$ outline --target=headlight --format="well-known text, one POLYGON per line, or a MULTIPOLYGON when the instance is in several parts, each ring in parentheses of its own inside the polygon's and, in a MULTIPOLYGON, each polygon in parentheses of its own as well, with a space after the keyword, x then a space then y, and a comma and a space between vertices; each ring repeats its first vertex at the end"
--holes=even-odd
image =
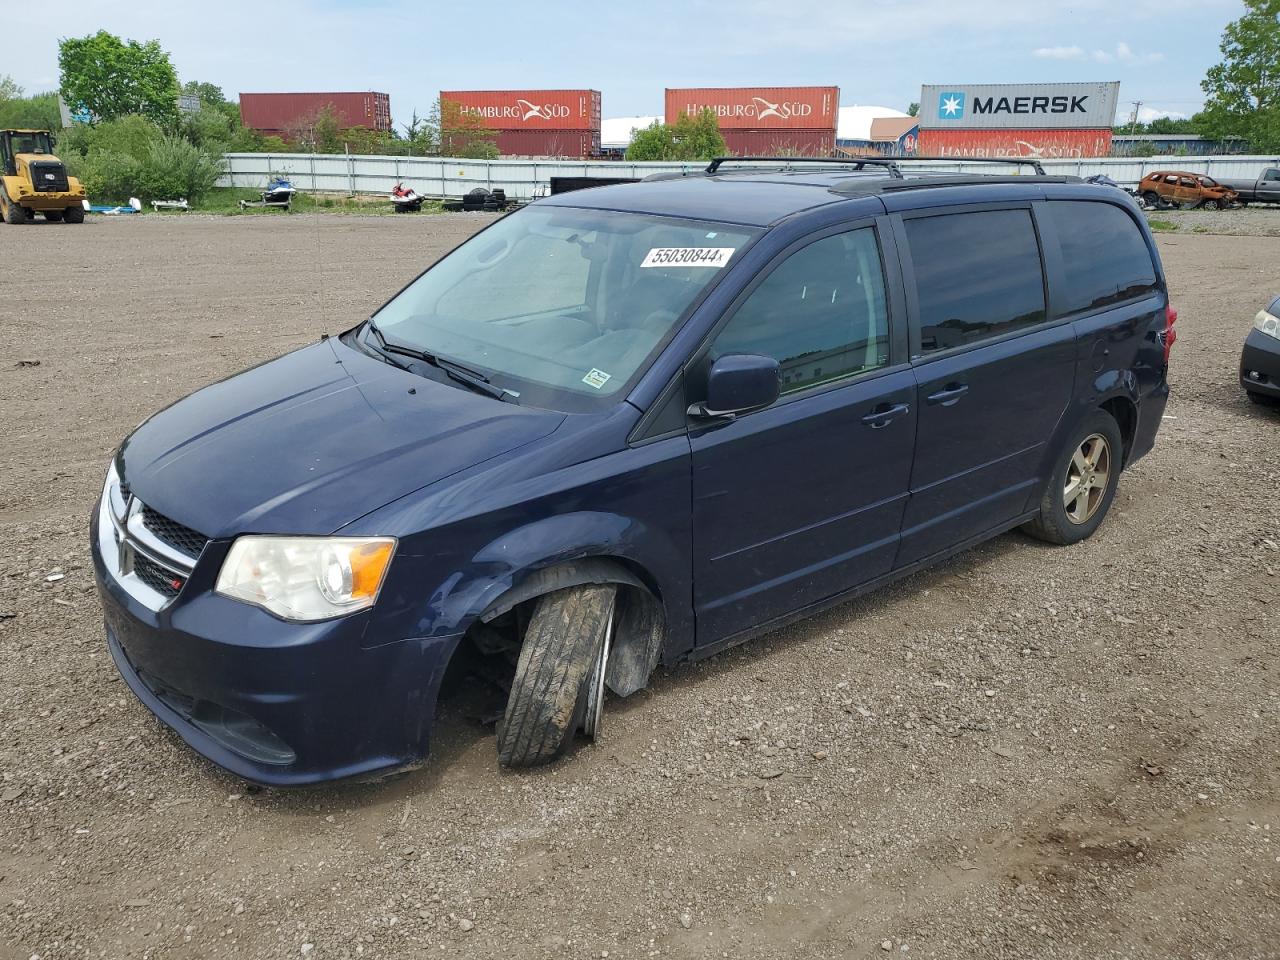
POLYGON ((236 539, 218 574, 216 593, 262 607, 285 620, 314 621, 346 615, 374 604, 396 545, 394 538, 347 538, 246 536, 236 539))
POLYGON ((1254 326, 1263 333, 1275 338, 1280 339, 1280 319, 1265 310, 1261 310, 1257 315, 1254 322, 1254 326))

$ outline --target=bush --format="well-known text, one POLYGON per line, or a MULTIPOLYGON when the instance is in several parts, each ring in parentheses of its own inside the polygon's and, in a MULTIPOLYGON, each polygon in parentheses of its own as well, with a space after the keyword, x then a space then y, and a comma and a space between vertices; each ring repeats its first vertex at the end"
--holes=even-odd
POLYGON ((213 189, 224 168, 222 157, 204 151, 183 138, 163 133, 149 148, 148 154, 138 167, 138 196, 147 199, 169 199, 186 198, 193 201, 200 199, 213 189))
POLYGON ((80 177, 93 200, 123 202, 133 195, 144 200, 186 198, 196 202, 214 187, 224 167, 220 153, 198 147, 182 137, 166 133, 147 119, 134 115, 94 126, 73 128, 63 140, 64 157, 72 173, 80 177))
POLYGON ((632 141, 626 152, 626 159, 636 161, 679 161, 706 160, 727 154, 727 146, 719 129, 717 117, 711 109, 705 109, 693 118, 683 112, 678 115, 676 123, 669 125, 656 121, 649 127, 635 131, 632 141))

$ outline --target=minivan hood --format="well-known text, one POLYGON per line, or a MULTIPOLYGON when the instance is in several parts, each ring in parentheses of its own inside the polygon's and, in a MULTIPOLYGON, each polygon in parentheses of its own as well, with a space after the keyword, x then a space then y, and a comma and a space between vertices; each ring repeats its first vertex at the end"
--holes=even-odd
POLYGON ((393 500, 552 433, 564 420, 564 414, 521 407, 418 376, 331 339, 306 347, 198 391, 150 418, 123 443, 118 469, 134 495, 155 510, 214 539, 249 533, 328 534, 393 500))

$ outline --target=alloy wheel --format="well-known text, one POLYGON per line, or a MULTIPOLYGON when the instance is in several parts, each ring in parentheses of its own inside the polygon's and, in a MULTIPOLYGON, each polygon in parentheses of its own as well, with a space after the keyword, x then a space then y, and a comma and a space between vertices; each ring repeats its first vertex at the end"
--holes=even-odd
POLYGON ((1079 525, 1088 522, 1101 506, 1107 491, 1111 470, 1111 450, 1108 440, 1100 434, 1094 433, 1087 437, 1075 451, 1069 464, 1063 492, 1063 501, 1067 517, 1073 523, 1079 525))
POLYGON ((591 739, 596 739, 602 726, 603 708, 605 696, 605 680, 614 630, 614 611, 611 609, 606 626, 604 638, 591 673, 588 678, 587 697, 582 725, 583 733, 591 739))

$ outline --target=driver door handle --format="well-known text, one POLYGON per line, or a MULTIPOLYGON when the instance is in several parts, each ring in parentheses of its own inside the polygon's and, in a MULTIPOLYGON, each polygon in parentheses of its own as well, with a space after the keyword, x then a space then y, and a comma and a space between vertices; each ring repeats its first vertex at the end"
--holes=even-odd
POLYGON ((927 403, 934 405, 951 406, 968 393, 968 385, 956 382, 949 383, 942 389, 926 397, 927 403))
POLYGON ((910 412, 910 405, 903 403, 893 405, 881 404, 865 415, 861 419, 863 423, 873 429, 879 429, 888 425, 894 420, 910 412))

